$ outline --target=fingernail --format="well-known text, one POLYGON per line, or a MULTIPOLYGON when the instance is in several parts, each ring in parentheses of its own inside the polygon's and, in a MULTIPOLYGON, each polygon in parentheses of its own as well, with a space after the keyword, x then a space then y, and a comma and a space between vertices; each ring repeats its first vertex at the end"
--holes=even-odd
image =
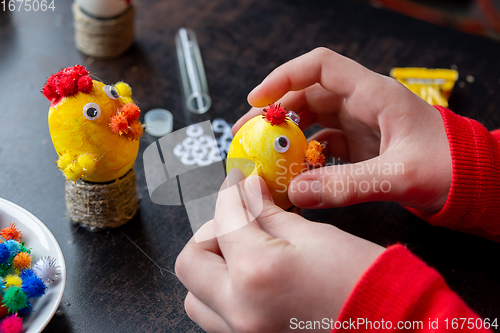
POLYGON ((227 182, 227 187, 230 187, 236 185, 241 182, 244 178, 242 171, 237 168, 232 168, 234 169, 231 169, 227 176, 226 180, 227 182))
POLYGON ((291 188, 291 199, 293 203, 297 206, 302 207, 312 207, 317 205, 322 202, 322 185, 320 181, 314 180, 305 180, 292 183, 291 188))
POLYGON ((262 187, 260 182, 260 178, 257 176, 250 176, 250 177, 246 179, 245 184, 249 189, 251 193, 254 197, 258 199, 267 200, 273 202, 273 200, 270 194, 267 189, 262 187))

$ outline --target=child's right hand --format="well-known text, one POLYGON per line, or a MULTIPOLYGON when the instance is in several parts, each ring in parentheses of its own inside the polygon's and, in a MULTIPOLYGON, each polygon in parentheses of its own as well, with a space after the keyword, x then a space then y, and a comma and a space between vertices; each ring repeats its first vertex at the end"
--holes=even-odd
POLYGON ((327 149, 330 155, 354 164, 330 166, 309 171, 297 176, 290 185, 288 193, 291 200, 296 206, 311 208, 340 207, 368 201, 395 201, 401 204, 431 212, 438 212, 445 204, 451 183, 452 167, 450 151, 442 117, 439 112, 395 80, 370 71, 359 64, 328 49, 319 48, 286 63, 276 69, 258 86, 249 94, 248 99, 253 108, 234 125, 233 132, 237 131, 247 120, 263 111, 256 107, 264 107, 271 103, 277 102, 301 115, 300 126, 304 129, 315 123, 326 128, 312 138, 327 142, 327 149))

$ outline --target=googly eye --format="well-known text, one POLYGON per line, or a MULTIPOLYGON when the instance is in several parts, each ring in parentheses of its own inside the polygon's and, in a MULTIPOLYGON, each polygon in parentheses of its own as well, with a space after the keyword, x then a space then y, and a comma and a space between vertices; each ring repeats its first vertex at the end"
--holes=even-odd
POLYGON ((107 96, 112 99, 118 99, 120 96, 117 90, 114 86, 111 85, 107 85, 103 87, 103 89, 107 96))
POLYGON ((279 153, 284 153, 289 149, 290 145, 289 139, 286 136, 282 135, 277 137, 276 137, 273 143, 273 148, 279 153))
POLYGON ((99 106, 95 103, 87 103, 83 108, 83 115, 89 120, 96 120, 99 118, 101 114, 101 110, 99 106))

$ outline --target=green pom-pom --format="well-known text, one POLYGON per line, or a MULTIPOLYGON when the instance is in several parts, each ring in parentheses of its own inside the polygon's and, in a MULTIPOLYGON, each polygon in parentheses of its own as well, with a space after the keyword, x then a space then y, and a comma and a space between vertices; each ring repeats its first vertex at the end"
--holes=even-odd
POLYGON ((16 312, 21 309, 25 307, 26 307, 27 302, 27 298, 25 294, 22 290, 22 289, 18 287, 12 286, 7 289, 4 294, 3 298, 3 302, 10 312, 16 312))

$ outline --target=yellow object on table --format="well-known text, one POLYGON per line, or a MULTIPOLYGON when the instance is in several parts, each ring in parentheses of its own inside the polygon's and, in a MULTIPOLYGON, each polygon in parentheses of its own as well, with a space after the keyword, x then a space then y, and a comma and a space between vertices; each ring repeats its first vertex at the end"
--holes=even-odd
POLYGON ((288 197, 288 186, 293 178, 300 173, 308 169, 309 165, 316 166, 324 165, 326 159, 322 153, 323 145, 314 140, 309 143, 298 125, 299 118, 295 113, 287 111, 279 106, 271 105, 266 111, 265 115, 256 116, 245 123, 236 134, 228 151, 227 172, 234 168, 240 169, 246 177, 256 173, 264 179, 275 204, 284 209, 290 208, 292 204, 288 197), (308 148, 311 152, 311 159, 305 159, 305 155, 308 148))
POLYGON ((400 82, 413 92, 432 105, 439 105, 444 107, 448 107, 448 101, 455 83, 458 78, 458 73, 456 70, 448 69, 432 69, 407 67, 409 68, 393 68, 389 75, 400 82))
POLYGON ((44 88, 44 95, 52 102, 49 111, 48 120, 51 137, 55 148, 59 156, 56 164, 68 180, 75 180, 80 179, 93 182, 108 182, 119 178, 126 174, 133 166, 139 149, 139 138, 142 134, 142 126, 138 119, 141 111, 132 101, 130 87, 125 83, 121 82, 114 85, 106 85, 101 82, 91 79, 86 69, 82 66, 74 66, 63 70, 50 77, 44 88))

